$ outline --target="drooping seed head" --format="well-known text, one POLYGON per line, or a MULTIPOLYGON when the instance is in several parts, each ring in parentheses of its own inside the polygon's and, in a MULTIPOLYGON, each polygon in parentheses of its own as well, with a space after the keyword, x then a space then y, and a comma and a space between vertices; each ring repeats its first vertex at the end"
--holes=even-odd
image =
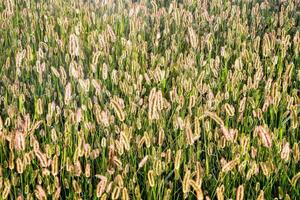
POLYGON ((146 155, 140 162, 138 165, 138 168, 142 168, 146 163, 148 159, 148 155, 146 155))
POLYGON ((224 105, 224 107, 226 112, 228 116, 233 117, 235 114, 235 108, 231 105, 227 103, 224 105))
POLYGON ((35 194, 36 198, 40 200, 46 200, 47 199, 47 195, 45 191, 44 190, 41 185, 37 185, 36 187, 35 194))
POLYGON ((258 133, 259 137, 261 138, 262 142, 265 147, 270 148, 272 147, 272 140, 269 130, 268 131, 265 127, 261 126, 257 126, 254 131, 257 133, 258 133))
POLYGON ((118 118, 122 123, 125 119, 125 114, 122 107, 121 107, 120 103, 116 100, 112 99, 111 102, 111 104, 115 112, 118 117, 118 118))

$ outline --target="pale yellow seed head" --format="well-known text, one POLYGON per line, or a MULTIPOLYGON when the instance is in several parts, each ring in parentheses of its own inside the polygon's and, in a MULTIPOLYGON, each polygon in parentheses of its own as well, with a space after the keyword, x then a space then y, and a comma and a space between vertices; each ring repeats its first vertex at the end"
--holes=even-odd
POLYGON ((236 200, 243 200, 244 198, 244 187, 245 186, 241 185, 237 188, 236 195, 236 200))
POLYGON ((154 187, 155 183, 154 175, 154 171, 153 170, 149 170, 148 173, 148 180, 150 187, 154 187))

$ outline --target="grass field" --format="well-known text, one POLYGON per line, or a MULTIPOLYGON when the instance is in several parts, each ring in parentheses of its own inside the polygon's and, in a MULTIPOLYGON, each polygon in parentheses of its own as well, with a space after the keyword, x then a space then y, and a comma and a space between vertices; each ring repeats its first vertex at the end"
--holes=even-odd
POLYGON ((64 199, 179 200, 274 199, 300 199, 300 43, 300 0, 143 0, 135 2, 128 0, 0 0, 0 199, 64 199))

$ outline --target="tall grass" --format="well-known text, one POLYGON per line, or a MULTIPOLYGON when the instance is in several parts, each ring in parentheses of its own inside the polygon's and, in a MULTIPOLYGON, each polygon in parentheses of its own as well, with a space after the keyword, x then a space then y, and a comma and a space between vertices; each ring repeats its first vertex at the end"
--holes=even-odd
POLYGON ((0 199, 131 199, 135 200, 202 199, 300 199, 299 126, 300 100, 300 0, 222 0, 184 0, 180 1, 162 0, 153 1, 107 0, 2 0, 0 6, 0 199))

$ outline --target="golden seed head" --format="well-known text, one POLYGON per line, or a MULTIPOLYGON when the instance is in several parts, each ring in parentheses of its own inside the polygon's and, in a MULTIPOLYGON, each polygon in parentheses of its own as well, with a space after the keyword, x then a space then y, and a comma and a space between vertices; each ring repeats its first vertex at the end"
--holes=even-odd
POLYGON ((154 187, 155 183, 154 175, 154 171, 153 170, 149 170, 148 173, 148 180, 150 187, 154 187))
POLYGON ((225 188, 223 184, 222 186, 217 187, 216 191, 217 195, 217 199, 220 200, 224 200, 224 192, 225 188))
POLYGON ((244 198, 244 187, 245 186, 241 185, 237 188, 236 196, 236 200, 243 200, 244 198))
POLYGON ((121 191, 121 188, 117 186, 115 187, 114 188, 112 192, 111 198, 114 199, 118 199, 120 195, 121 191))
POLYGON ((175 157, 174 168, 175 170, 179 170, 181 162, 181 158, 182 150, 181 149, 177 151, 175 157))
POLYGON ((45 191, 44 190, 41 185, 37 185, 36 187, 35 194, 36 198, 40 200, 46 200, 47 199, 47 195, 45 191))
POLYGON ((190 174, 191 176, 190 170, 187 170, 185 173, 183 180, 182 185, 183 192, 184 194, 189 192, 190 190, 190 174))
POLYGON ((24 151, 25 149, 25 134, 17 130, 14 137, 14 148, 18 151, 24 151))
POLYGON ((23 173, 24 167, 22 160, 19 158, 17 158, 16 161, 16 168, 18 173, 21 174, 23 173))

